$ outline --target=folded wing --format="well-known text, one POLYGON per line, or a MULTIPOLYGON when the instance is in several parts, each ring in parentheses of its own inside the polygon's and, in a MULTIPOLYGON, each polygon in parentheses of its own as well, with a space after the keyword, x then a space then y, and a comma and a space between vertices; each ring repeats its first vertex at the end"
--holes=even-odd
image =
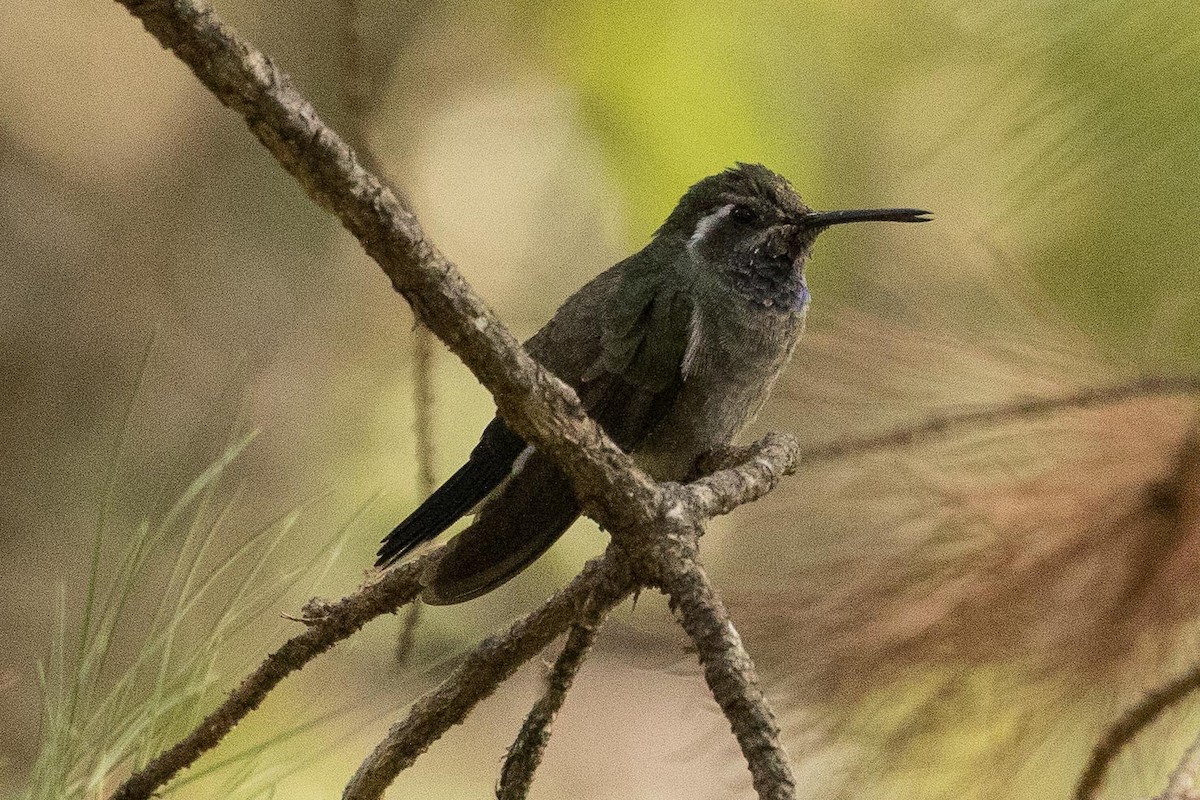
POLYGON ((384 567, 400 559, 421 544, 436 537, 469 511, 505 480, 518 457, 525 447, 525 442, 497 417, 485 429, 480 441, 473 450, 467 462, 423 502, 415 511, 392 530, 384 539, 378 551, 377 567, 384 567))
MULTIPOLYGON (((629 260, 605 272, 566 302, 553 319, 526 344, 527 351, 578 392, 584 406, 621 448, 632 452, 667 412, 678 394, 691 310, 689 296, 664 284, 670 272, 650 262, 629 260)), ((526 444, 498 418, 492 422, 466 464, 385 539, 378 565, 391 564, 418 544, 439 534, 486 497, 474 521, 451 540, 440 560, 423 579, 427 587, 423 599, 434 604, 450 604, 472 599, 508 581, 544 553, 578 517, 582 509, 569 479, 551 459, 532 449, 522 456, 526 444)))

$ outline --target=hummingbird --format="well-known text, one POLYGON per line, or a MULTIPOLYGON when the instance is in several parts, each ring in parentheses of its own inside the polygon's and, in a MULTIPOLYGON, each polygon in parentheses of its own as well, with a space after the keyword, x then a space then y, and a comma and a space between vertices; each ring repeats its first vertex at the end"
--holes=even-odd
MULTIPOLYGON (((817 236, 831 226, 862 222, 926 222, 930 212, 906 208, 818 212, 807 206, 786 179, 760 164, 739 164, 693 184, 644 248, 598 275, 564 302, 549 322, 524 344, 529 354, 576 391, 583 405, 609 436, 657 481, 684 480, 701 454, 726 446, 756 417, 802 336, 810 296, 805 269, 817 236)), ((581 514, 581 505, 566 474, 547 456, 521 438, 497 415, 486 427, 466 463, 382 540, 376 567, 389 566, 475 509, 473 522, 451 539, 440 557, 422 576, 424 602, 440 606, 477 598, 508 581, 540 557, 581 514)))

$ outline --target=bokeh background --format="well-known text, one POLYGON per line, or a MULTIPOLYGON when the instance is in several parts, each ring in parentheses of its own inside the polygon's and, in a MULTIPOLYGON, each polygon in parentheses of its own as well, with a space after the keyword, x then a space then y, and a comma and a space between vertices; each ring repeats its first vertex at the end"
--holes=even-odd
MULTIPOLYGON (((587 278, 641 246, 691 183, 736 161, 760 161, 783 173, 816 208, 904 205, 933 209, 935 224, 838 229, 822 239, 811 267, 810 333, 756 430, 787 429, 814 445, 981 404, 1200 368, 1200 92, 1200 6, 1163 0, 545 3, 228 1, 216 10, 287 69, 329 122, 368 148, 416 208, 432 236, 519 335, 528 336, 587 278)), ((0 5, 0 622, 0 793, 23 793, 48 742, 97 756, 124 729, 84 742, 45 734, 83 725, 142 654, 153 653, 122 701, 131 710, 163 698, 186 662, 187 704, 161 714, 120 751, 146 758, 296 628, 284 618, 315 593, 337 598, 357 587, 381 534, 419 502, 411 313, 354 241, 305 197, 244 129, 115 3, 11 0, 0 5), (78 644, 90 598, 125 598, 103 667, 79 668, 97 643, 78 644), (45 717, 39 660, 51 698, 76 697, 70 726, 45 717), (229 607, 240 614, 213 654, 191 662, 229 607), (210 483, 195 478, 251 431, 258 434, 210 483), (173 598, 204 583, 198 602, 181 611, 173 598), (168 647, 155 620, 175 619, 168 647)), ((713 526, 704 550, 777 701, 807 797, 1064 797, 1102 726, 1143 692, 1199 657, 1194 595, 1200 564, 1200 503, 1193 400, 1148 398, 995 427, 801 472, 766 500, 713 526)), ((583 522, 534 568, 484 600, 424 614, 408 661, 393 660, 400 620, 380 620, 285 684, 175 795, 333 797, 390 723, 482 635, 531 608, 603 546, 603 536, 583 522)), ((744 765, 660 601, 650 596, 617 611, 560 719, 534 797, 750 797, 744 765)), ((533 664, 398 779, 393 796, 484 797, 540 680, 533 664)), ((445 478, 493 412, 487 395, 439 344, 432 368, 434 472, 445 478)), ((1200 722, 1195 704, 1184 704, 1119 761, 1109 797, 1153 796, 1200 722)), ((91 766, 68 770, 71 796, 99 797, 121 775, 91 766)))

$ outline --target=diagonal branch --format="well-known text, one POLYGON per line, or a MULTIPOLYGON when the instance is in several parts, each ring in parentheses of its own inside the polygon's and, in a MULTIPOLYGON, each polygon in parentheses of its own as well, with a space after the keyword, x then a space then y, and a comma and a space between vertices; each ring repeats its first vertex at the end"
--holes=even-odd
POLYGON ((574 391, 527 355, 509 331, 467 283, 454 265, 427 239, 419 222, 388 184, 363 167, 353 149, 328 126, 272 60, 223 23, 211 8, 195 0, 119 0, 165 48, 170 49, 222 103, 243 116, 253 133, 316 202, 336 215, 413 307, 422 322, 441 338, 492 394, 502 418, 524 438, 548 454, 569 474, 585 506, 603 511, 601 522, 612 531, 652 520, 661 500, 661 491, 585 412, 574 391))
POLYGON ((957 413, 936 415, 925 420, 902 425, 892 430, 862 437, 841 439, 805 449, 804 466, 857 456, 876 451, 913 445, 936 437, 987 425, 995 425, 1040 417, 1066 410, 1091 408, 1109 405, 1140 397, 1200 394, 1200 375, 1158 376, 1150 375, 1124 382, 1095 387, 1056 397, 1026 399, 957 413))
POLYGON ((578 621, 571 626, 567 639, 548 676, 546 689, 525 719, 514 743, 507 753, 496 792, 497 800, 524 800, 528 795, 535 772, 540 764, 550 737, 552 725, 563 704, 577 674, 588 654, 602 625, 606 610, 592 602, 578 621))
POLYGON ((1171 681, 1153 690, 1138 703, 1126 711, 1105 733, 1093 749, 1087 765, 1077 784, 1073 795, 1076 800, 1096 800, 1112 762, 1138 734, 1161 716, 1163 712, 1177 704, 1191 693, 1200 690, 1200 664, 1171 681))
POLYGON ((415 598, 423 588, 418 580, 421 572, 437 556, 434 552, 389 572, 380 580, 333 604, 319 608, 305 608, 311 615, 305 618, 307 629, 286 642, 281 648, 273 653, 186 737, 159 755, 125 781, 112 795, 112 800, 129 800, 148 798, 179 771, 189 766, 202 754, 213 747, 248 714, 256 708, 279 682, 340 641, 354 634, 366 623, 383 614, 392 613, 415 598))
POLYGON ((694 550, 669 561, 663 579, 663 590, 667 592, 679 623, 695 643, 708 686, 731 725, 750 770, 754 787, 761 800, 795 800, 795 782, 788 755, 780 739, 780 731, 773 712, 760 687, 755 667, 721 600, 701 565, 696 562, 694 550))
POLYGON ((618 604, 633 591, 634 585, 630 575, 611 552, 589 563, 581 574, 537 610, 513 625, 506 633, 487 639, 434 691, 417 701, 407 718, 393 726, 386 737, 362 764, 344 791, 344 800, 372 800, 380 797, 398 773, 407 767, 450 727, 461 722, 474 706, 486 698, 524 663, 538 654, 574 622, 585 603, 604 612, 618 604))

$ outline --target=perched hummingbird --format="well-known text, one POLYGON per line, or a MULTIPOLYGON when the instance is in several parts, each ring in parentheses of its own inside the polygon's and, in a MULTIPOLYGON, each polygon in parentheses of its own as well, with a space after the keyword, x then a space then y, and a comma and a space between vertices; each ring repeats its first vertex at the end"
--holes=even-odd
MULTIPOLYGON (((702 453, 725 446, 758 414, 802 333, 810 295, 804 270, 816 237, 829 226, 866 221, 926 222, 930 214, 917 208, 816 212, 805 204, 785 179, 761 165, 741 164, 692 185, 644 249, 603 272, 569 298, 546 325, 524 344, 527 352, 575 390, 591 417, 656 480, 682 480, 702 453)), ((473 599, 505 583, 542 555, 579 516, 581 509, 568 478, 553 461, 522 440, 498 415, 486 428, 466 463, 382 541, 376 566, 385 567, 443 531, 482 502, 473 522, 450 541, 442 558, 424 574, 426 603, 451 604, 473 599)))

